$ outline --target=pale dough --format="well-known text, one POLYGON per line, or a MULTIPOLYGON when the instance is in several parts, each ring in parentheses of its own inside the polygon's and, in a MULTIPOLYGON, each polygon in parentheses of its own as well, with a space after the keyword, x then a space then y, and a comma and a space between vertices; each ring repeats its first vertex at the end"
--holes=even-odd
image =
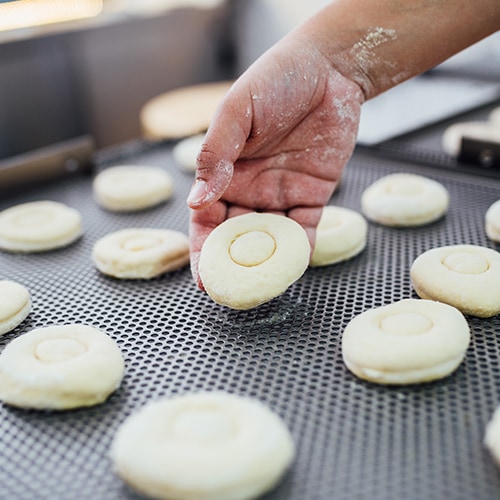
POLYGON ((145 137, 154 140, 182 138, 204 132, 207 130, 218 105, 231 86, 233 82, 223 81, 195 85, 183 87, 166 92, 149 100, 143 107, 140 114, 140 120, 145 137))
POLYGON ((183 170, 190 173, 196 172, 197 166, 197 157, 202 145, 205 135, 203 134, 200 134, 191 136, 181 140, 173 147, 172 154, 177 165, 183 170))
POLYGON ((180 268, 189 263, 189 241, 187 236, 180 232, 166 229, 144 228, 129 228, 110 233, 98 240, 94 245, 92 255, 93 260, 98 270, 107 275, 123 279, 149 279, 180 268))
POLYGON ((23 252, 28 253, 46 251, 68 246, 82 236, 83 231, 81 214, 76 210, 58 202, 45 200, 25 203, 13 206, 0 212, 0 249, 15 252, 23 252))
POLYGON ((500 107, 497 107, 492 110, 489 116, 489 121, 497 127, 499 127, 500 125, 500 107))
POLYGON ((16 338, 7 345, 0 355, 0 399, 5 403, 13 406, 26 408, 62 410, 93 405, 103 402, 120 385, 124 372, 124 362, 119 347, 107 334, 90 326, 79 324, 69 324, 38 328, 16 338))
POLYGON ((409 384, 426 382, 442 378, 453 372, 463 360, 470 341, 470 332, 468 324, 463 315, 456 309, 443 303, 417 299, 406 299, 395 303, 366 311, 352 319, 343 332, 342 343, 343 359, 349 370, 359 377, 379 384, 409 384))
POLYGON ((117 474, 134 489, 153 498, 184 500, 230 500, 255 498, 272 489, 288 469, 294 457, 294 444, 290 433, 281 418, 257 400, 219 391, 193 393, 150 402, 138 412, 130 416, 119 428, 112 443, 111 456, 117 474))
POLYGON ((500 466, 500 404, 495 410, 489 422, 487 423, 484 438, 484 444, 491 454, 498 466, 500 466))
POLYGON ((466 314, 479 317, 490 317, 500 313, 500 253, 485 247, 473 245, 452 245, 432 249, 423 253, 414 260, 410 271, 412 284, 416 292, 421 298, 435 300, 449 304, 466 314))
POLYGON ((94 197, 99 205, 108 210, 121 212, 138 211, 155 206, 170 199, 173 193, 174 184, 171 176, 164 170, 158 167, 137 165, 124 165, 106 168, 95 177, 93 184, 94 197))
POLYGON ((250 309, 268 301, 284 293, 290 285, 300 278, 308 266, 310 254, 310 245, 304 229, 297 223, 288 217, 267 213, 249 213, 225 220, 209 234, 202 247, 199 263, 199 272, 201 280, 208 294, 216 303, 236 309, 250 309))
POLYGON ((317 232, 315 245, 310 264, 312 267, 319 266, 323 266, 340 262, 351 258, 359 254, 366 247, 367 223, 363 216, 356 212, 346 208, 334 206, 325 206, 319 223, 317 227, 317 232))
POLYGON ((32 303, 30 293, 28 289, 22 285, 16 282, 8 280, 0 280, 0 336, 14 329, 27 317, 31 310, 32 303))
POLYGON ((487 236, 493 241, 500 243, 500 199, 491 205, 488 209, 485 215, 485 227, 487 236))
POLYGON ((445 152, 452 156, 458 156, 461 150, 462 138, 467 137, 476 140, 481 140, 491 142, 500 142, 500 127, 496 126, 491 122, 483 121, 473 121, 469 122, 458 122, 448 127, 445 131, 442 137, 442 147, 445 152))
POLYGON ((432 222, 444 216, 447 211, 449 202, 449 196, 445 187, 436 181, 423 176, 407 173, 396 173, 380 178, 362 192, 361 203, 363 214, 370 220, 386 226, 407 227, 424 225, 432 222))

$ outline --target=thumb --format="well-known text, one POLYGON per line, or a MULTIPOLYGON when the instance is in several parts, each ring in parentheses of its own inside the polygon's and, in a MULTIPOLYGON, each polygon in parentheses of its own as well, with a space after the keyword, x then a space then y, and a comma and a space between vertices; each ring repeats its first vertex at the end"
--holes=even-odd
POLYGON ((222 196, 232 180, 234 164, 243 151, 252 124, 252 112, 251 101, 245 98, 245 92, 241 92, 235 84, 221 102, 215 113, 210 126, 205 136, 203 144, 197 158, 197 173, 187 201, 190 208, 197 210, 206 208, 216 201, 222 196))

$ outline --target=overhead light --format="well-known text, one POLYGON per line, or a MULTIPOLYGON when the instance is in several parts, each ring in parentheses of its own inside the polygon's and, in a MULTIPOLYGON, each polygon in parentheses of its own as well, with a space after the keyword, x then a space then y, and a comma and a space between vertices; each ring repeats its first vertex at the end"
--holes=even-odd
POLYGON ((0 3, 0 31, 4 31, 38 26, 69 21, 97 16, 102 10, 103 6, 103 0, 17 0, 4 3, 0 3))

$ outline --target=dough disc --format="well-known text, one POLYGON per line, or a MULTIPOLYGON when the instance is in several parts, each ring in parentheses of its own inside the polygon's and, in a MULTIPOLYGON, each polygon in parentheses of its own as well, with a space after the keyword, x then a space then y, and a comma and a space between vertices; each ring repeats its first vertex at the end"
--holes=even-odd
POLYGON ((334 206, 325 206, 319 223, 317 227, 317 232, 315 246, 311 259, 310 265, 313 267, 318 266, 323 266, 340 262, 358 255, 366 246, 367 225, 366 221, 361 215, 354 211, 346 208, 334 206))
POLYGON ((98 240, 94 245, 92 254, 93 260, 98 270, 107 275, 123 279, 149 279, 185 266, 189 261, 189 244, 188 237, 182 233, 172 230, 148 228, 130 228, 111 233, 98 240))
POLYGON ((203 134, 196 134, 198 135, 191 136, 181 140, 173 147, 172 154, 177 165, 183 170, 190 173, 196 172, 197 166, 197 157, 203 143, 205 135, 203 134))
POLYGON ((361 199, 362 210, 368 219, 383 225, 405 227, 424 225, 432 222, 444 216, 448 208, 449 198, 448 192, 440 183, 423 176, 406 173, 396 173, 381 178, 376 181, 363 192, 361 199))
POLYGON ((274 487, 281 478, 293 459, 294 447, 291 435, 281 419, 259 401, 218 391, 188 394, 151 402, 127 419, 117 431, 111 447, 111 457, 116 471, 121 478, 139 492, 158 499, 229 500, 256 498, 274 487))
POLYGON ((144 135, 151 140, 176 139, 197 134, 207 130, 217 106, 232 85, 228 80, 222 82, 208 83, 184 87, 169 91, 153 98, 145 104, 141 111, 140 118, 144 135))
POLYGON ((79 324, 69 324, 38 328, 16 338, 7 345, 0 355, 0 399, 5 403, 17 407, 61 410, 94 405, 102 402, 120 385, 124 371, 124 362, 119 348, 109 336, 93 327, 79 324))
POLYGON ((342 344, 343 359, 349 370, 359 377, 376 383, 387 384, 408 384, 425 382, 442 378, 453 372, 462 361, 470 341, 470 333, 467 321, 457 309, 442 303, 416 299, 406 299, 389 305, 369 310, 357 316, 348 324, 343 333, 342 344))
POLYGON ((481 121, 474 121, 470 122, 462 122, 456 123, 447 128, 444 133, 442 139, 442 146, 444 151, 451 156, 457 157, 461 150, 461 146, 463 137, 491 142, 500 142, 500 127, 491 122, 481 121))
POLYGON ((451 245, 432 249, 425 252, 415 259, 410 270, 411 278, 414 289, 421 298, 435 300, 454 306, 465 314, 481 317, 490 317, 500 313, 500 253, 485 247, 473 245, 451 245))
POLYGON ((0 214, 0 249, 15 252, 42 252, 67 246, 79 238, 83 232, 81 216, 78 211, 61 203, 44 200, 20 204, 4 210, 0 214))
POLYGON ((500 243, 500 199, 490 206, 485 215, 485 227, 487 236, 493 241, 500 243))
POLYGON ((14 329, 27 317, 31 310, 32 303, 30 293, 27 288, 20 284, 9 280, 0 280, 0 336, 14 329))
POLYGON ((170 175, 164 170, 158 167, 134 165, 125 165, 106 168, 95 177, 93 184, 94 197, 99 205, 108 210, 122 212, 143 210, 157 205, 171 198, 173 191, 173 181, 170 175))
POLYGON ((297 223, 288 217, 267 213, 249 213, 228 219, 213 230, 204 242, 199 261, 199 273, 203 284, 210 297, 219 304, 236 309, 250 309, 284 293, 290 285, 300 278, 309 265, 310 245, 304 229, 297 223))

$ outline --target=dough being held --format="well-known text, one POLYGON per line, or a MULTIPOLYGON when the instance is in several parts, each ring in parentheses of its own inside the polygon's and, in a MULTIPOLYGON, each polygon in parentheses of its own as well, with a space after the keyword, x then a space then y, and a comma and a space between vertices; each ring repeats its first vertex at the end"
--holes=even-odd
POLYGON ((171 176, 164 170, 158 167, 135 165, 121 165, 107 168, 101 171, 94 179, 93 186, 94 196, 98 204, 109 211, 130 212, 142 210, 153 207, 170 199, 173 193, 174 184, 171 176))
POLYGON ((110 233, 98 240, 94 245, 92 255, 93 260, 98 270, 104 274, 121 279, 150 279, 180 268, 188 264, 189 260, 189 241, 187 236, 180 232, 166 229, 144 228, 129 228, 110 233))
POLYGON ((14 329, 27 317, 31 310, 32 304, 30 292, 26 287, 16 282, 8 280, 0 280, 0 336, 14 329))
POLYGON ((117 474, 134 489, 153 498, 184 500, 231 500, 256 498, 273 488, 286 472, 294 457, 294 444, 290 433, 281 419, 263 404, 256 400, 219 391, 188 394, 150 402, 138 412, 130 416, 118 429, 111 447, 111 457, 117 474))
POLYGON ((250 309, 266 302, 284 293, 290 285, 300 278, 308 267, 310 254, 310 245, 304 229, 297 223, 288 217, 267 213, 248 213, 228 219, 213 230, 204 242, 199 261, 199 273, 203 284, 208 294, 216 303, 236 309, 250 309))
POLYGON ((410 384, 426 382, 442 378, 453 372, 462 362, 470 341, 470 333, 468 324, 463 315, 455 308, 445 304, 428 300, 406 299, 388 305, 366 311, 352 319, 344 330, 342 340, 342 351, 345 364, 356 376, 369 381, 382 384, 410 384))
POLYGON ((363 216, 352 210, 346 208, 334 206, 325 206, 319 223, 317 227, 316 240, 314 249, 310 263, 312 267, 329 265, 349 259, 357 255, 364 250, 366 244, 367 228, 367 224, 363 216))
POLYGON ((465 314, 480 317, 490 317, 500 313, 500 253, 485 247, 474 245, 453 245, 430 249, 423 253, 415 259, 410 269, 411 279, 414 289, 421 298, 440 301, 455 307, 465 314))
POLYGON ((361 199, 362 210, 368 219, 386 226, 408 227, 428 224, 444 216, 448 209, 449 199, 448 192, 444 186, 436 181, 423 176, 407 173, 396 173, 378 179, 363 192, 361 199))
POLYGON ((24 203, 13 206, 0 212, 0 249, 9 251, 30 253, 48 251, 68 246, 83 235, 82 218, 78 211, 61 203, 47 200, 24 203))
POLYGON ((4 403, 21 408, 62 410, 95 405, 102 402, 119 387, 124 373, 124 362, 119 347, 107 334, 90 326, 79 324, 68 324, 37 328, 16 338, 7 345, 0 355, 0 398, 4 403))

